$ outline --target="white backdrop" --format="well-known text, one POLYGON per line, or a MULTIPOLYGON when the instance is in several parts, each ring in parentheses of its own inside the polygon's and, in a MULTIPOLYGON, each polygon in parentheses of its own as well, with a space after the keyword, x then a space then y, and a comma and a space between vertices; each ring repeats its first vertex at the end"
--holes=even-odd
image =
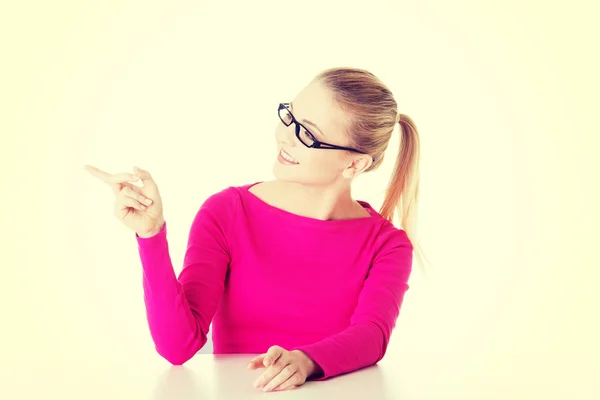
MULTIPOLYGON (((422 351, 426 374, 437 368, 460 369, 465 377, 494 380, 509 374, 538 381, 555 372, 567 385, 590 378, 598 356, 598 258, 591 241, 598 238, 598 164, 594 153, 597 149, 598 61, 593 55, 592 13, 582 1, 569 1, 569 10, 543 2, 418 1, 318 2, 149 2, 127 1, 41 3, 10 5, 0 25, 6 56, 2 77, 3 205, 1 303, 2 327, 1 358, 22 364, 34 359, 108 359, 121 352, 141 357, 156 357, 146 322, 136 237, 112 216, 113 192, 81 168, 88 163, 110 172, 130 172, 135 164, 152 172, 164 198, 172 261, 180 272, 192 218, 206 197, 227 186, 269 179, 275 156, 276 104, 292 99, 319 71, 336 65, 370 69, 391 87, 403 113, 413 117, 422 136, 420 230, 423 246, 436 269, 427 279, 416 265, 389 352, 422 351), (439 353, 451 354, 452 366, 435 362, 439 353)), ((384 166, 356 182, 355 197, 380 207, 398 146, 397 130, 384 166)))

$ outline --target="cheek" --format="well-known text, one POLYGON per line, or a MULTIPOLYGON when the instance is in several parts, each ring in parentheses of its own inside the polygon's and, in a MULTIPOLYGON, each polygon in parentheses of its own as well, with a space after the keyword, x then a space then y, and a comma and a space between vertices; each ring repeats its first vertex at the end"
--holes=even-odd
POLYGON ((313 150, 307 149, 308 151, 303 153, 303 164, 309 168, 314 169, 327 168, 330 163, 327 157, 324 156, 321 151, 317 150, 313 150))
POLYGON ((342 169, 343 162, 334 154, 325 153, 331 150, 323 150, 321 151, 316 151, 311 155, 306 157, 306 161, 305 163, 307 168, 314 171, 319 171, 321 174, 326 175, 338 174, 342 169))

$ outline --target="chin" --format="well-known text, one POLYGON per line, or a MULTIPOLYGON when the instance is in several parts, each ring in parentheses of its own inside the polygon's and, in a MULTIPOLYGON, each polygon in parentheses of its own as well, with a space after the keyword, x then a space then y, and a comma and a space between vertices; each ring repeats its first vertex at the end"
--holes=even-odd
POLYGON ((312 186, 320 186, 329 182, 326 177, 317 172, 308 172, 300 169, 296 170, 292 168, 286 168, 286 166, 275 162, 273 169, 273 174, 276 180, 285 182, 301 184, 312 186))
POLYGON ((273 167, 272 171, 275 178, 280 181, 298 183, 307 183, 307 178, 304 173, 300 170, 294 170, 294 168, 290 168, 287 166, 283 165, 276 161, 273 167))
POLYGON ((280 164, 276 161, 273 167, 272 171, 275 178, 280 181, 292 182, 296 182, 297 180, 297 174, 294 173, 288 170, 286 170, 285 166, 284 166, 280 164))

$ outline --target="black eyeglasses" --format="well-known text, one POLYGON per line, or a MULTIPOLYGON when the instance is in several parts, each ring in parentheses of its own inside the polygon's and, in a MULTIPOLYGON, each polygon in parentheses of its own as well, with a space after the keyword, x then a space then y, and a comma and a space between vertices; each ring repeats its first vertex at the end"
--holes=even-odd
POLYGON ((350 151, 362 154, 367 154, 356 149, 339 146, 319 141, 315 137, 307 128, 296 120, 289 108, 289 103, 279 103, 278 113, 279 117, 285 126, 289 126, 293 123, 295 123, 295 132, 296 136, 300 141, 303 144, 307 147, 312 148, 350 151))

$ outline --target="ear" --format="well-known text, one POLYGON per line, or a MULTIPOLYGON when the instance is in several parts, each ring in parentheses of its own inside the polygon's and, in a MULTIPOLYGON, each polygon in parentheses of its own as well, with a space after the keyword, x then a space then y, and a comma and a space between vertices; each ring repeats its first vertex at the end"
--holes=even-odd
POLYGON ((342 172, 343 178, 350 179, 362 173, 371 166, 371 159, 367 156, 359 156, 351 160, 351 161, 342 172))

